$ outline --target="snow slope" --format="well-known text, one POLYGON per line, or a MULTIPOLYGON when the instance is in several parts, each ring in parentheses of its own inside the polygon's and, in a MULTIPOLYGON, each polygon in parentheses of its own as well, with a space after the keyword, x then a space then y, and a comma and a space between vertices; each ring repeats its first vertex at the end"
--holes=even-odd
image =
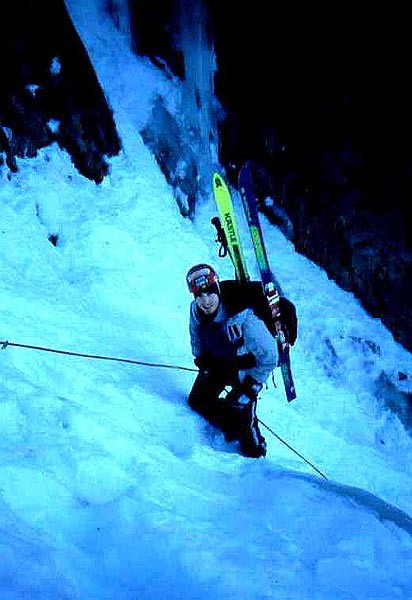
MULTIPOLYGON (((379 401, 376 388, 382 371, 395 382, 399 371, 412 376, 412 356, 396 344, 381 323, 367 316, 356 300, 329 280, 323 271, 298 254, 280 232, 263 223, 270 256, 287 295, 297 304, 300 323, 299 340, 291 354, 299 399, 286 403, 278 369, 259 403, 259 418, 327 475, 327 481, 267 431, 268 451, 267 459, 246 459, 185 405, 195 372, 61 355, 9 346, 0 354, 0 599, 107 600, 161 599, 408 600, 412 597, 412 509, 411 438, 398 418, 379 401)), ((126 40, 98 11, 99 3, 70 0, 68 4, 111 104, 123 143, 123 153, 111 161, 111 174, 99 187, 79 176, 67 156, 55 146, 42 151, 36 159, 19 162, 20 172, 9 177, 1 170, 0 287, 0 339, 18 343, 192 368, 188 331, 189 296, 183 283, 187 269, 200 259, 216 265, 224 278, 233 276, 229 259, 218 259, 210 217, 215 214, 212 201, 200 205, 195 223, 182 218, 156 163, 138 135, 157 93, 165 96, 170 107, 179 105, 179 85, 127 50, 126 40), (50 233, 58 236, 57 247, 48 240, 50 233)), ((252 251, 246 242, 248 261, 253 265, 252 251)), ((242 236, 247 241, 247 232, 241 219, 242 236)))

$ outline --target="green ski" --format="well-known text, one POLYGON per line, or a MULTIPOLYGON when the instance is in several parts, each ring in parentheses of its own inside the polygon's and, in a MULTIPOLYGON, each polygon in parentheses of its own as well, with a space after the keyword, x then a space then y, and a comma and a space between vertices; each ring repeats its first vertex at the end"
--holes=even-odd
POLYGON ((225 235, 228 251, 235 269, 236 277, 239 281, 249 281, 249 276, 241 244, 233 205, 230 193, 225 181, 219 173, 215 172, 213 175, 213 190, 220 217, 220 221, 225 235))

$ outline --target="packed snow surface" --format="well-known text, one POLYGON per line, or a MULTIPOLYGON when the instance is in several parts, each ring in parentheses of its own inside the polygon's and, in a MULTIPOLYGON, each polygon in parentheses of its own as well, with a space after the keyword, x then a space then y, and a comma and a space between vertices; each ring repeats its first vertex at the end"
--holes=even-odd
MULTIPOLYGON (((382 380, 395 382, 403 372, 410 387, 412 356, 399 346, 380 322, 369 317, 352 295, 339 289, 322 270, 294 251, 293 245, 263 219, 270 260, 287 296, 297 304, 300 336, 291 354, 298 398, 287 404, 278 368, 258 404, 258 416, 276 435, 261 426, 269 447, 266 459, 242 458, 237 448, 187 407, 186 400, 196 372, 66 355, 8 345, 0 354, 0 600, 210 600, 410 600, 412 596, 412 441, 400 419, 385 406, 382 380), (291 446, 327 477, 321 475, 280 440, 291 446)), ((193 369, 187 319, 191 299, 184 282, 187 268, 200 261, 214 264, 224 279, 234 277, 230 260, 218 258, 210 218, 216 214, 212 198, 198 207, 195 222, 183 218, 154 159, 139 135, 155 96, 162 95, 172 111, 179 108, 179 84, 127 50, 127 36, 118 32, 98 10, 98 2, 69 0, 68 5, 110 103, 123 144, 122 154, 110 160, 111 172, 99 187, 79 175, 66 153, 53 146, 41 151, 36 159, 19 161, 19 172, 11 175, 1 167, 0 288, 0 341, 193 369)), ((247 229, 238 210, 248 263, 255 269, 247 229)))

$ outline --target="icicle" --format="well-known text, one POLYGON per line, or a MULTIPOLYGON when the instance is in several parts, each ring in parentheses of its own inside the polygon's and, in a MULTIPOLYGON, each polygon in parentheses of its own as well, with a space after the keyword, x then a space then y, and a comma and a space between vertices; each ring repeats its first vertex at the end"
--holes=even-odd
POLYGON ((182 96, 181 100, 183 129, 198 166, 198 192, 207 198, 210 193, 210 182, 212 172, 218 161, 217 152, 217 117, 219 106, 214 94, 214 77, 216 70, 216 59, 212 40, 208 32, 208 16, 203 0, 180 0, 180 13, 181 17, 180 34, 180 46, 184 57, 185 73, 185 80, 182 86, 182 96))
POLYGON ((107 0, 107 10, 111 17, 115 25, 117 30, 124 34, 129 38, 131 37, 130 26, 129 0, 107 0))

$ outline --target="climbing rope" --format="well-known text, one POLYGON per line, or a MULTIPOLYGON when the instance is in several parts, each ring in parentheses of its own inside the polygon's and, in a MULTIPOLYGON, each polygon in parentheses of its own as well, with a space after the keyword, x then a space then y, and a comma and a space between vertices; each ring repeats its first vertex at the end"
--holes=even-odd
POLYGON ((260 419, 258 419, 259 423, 262 425, 277 439, 289 449, 298 456, 307 464, 310 466, 320 475, 327 481, 327 477, 314 465, 309 461, 301 454, 297 451, 277 434, 268 426, 260 419))
POLYGON ((150 367, 165 368, 193 372, 197 372, 197 369, 175 365, 155 363, 134 360, 130 359, 107 356, 80 353, 46 347, 22 344, 5 341, 0 341, 1 348, 4 349, 10 346, 60 354, 85 358, 92 359, 106 360, 133 364, 150 367))

